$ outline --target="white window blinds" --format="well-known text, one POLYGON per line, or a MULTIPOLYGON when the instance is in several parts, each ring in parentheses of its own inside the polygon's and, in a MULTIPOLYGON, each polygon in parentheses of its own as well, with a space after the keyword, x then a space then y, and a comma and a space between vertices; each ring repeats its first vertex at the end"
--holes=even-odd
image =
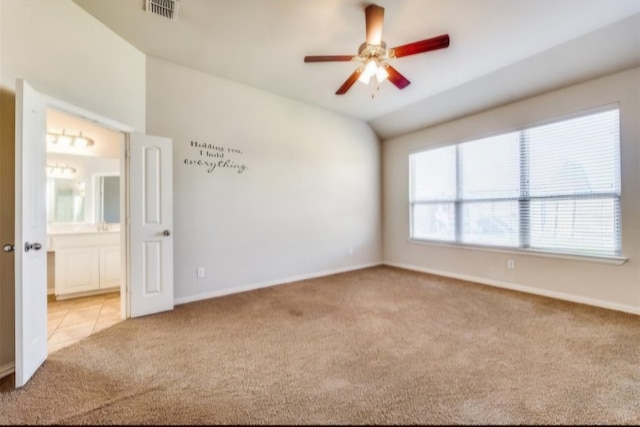
POLYGON ((417 153, 410 155, 410 181, 411 238, 433 240, 573 254, 619 255, 621 250, 620 231, 620 175, 619 110, 613 109, 550 124, 417 153))

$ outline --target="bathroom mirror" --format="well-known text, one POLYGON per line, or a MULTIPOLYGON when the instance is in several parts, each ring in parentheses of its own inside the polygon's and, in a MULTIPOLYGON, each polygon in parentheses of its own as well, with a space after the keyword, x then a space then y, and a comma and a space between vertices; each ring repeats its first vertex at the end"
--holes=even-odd
POLYGON ((81 223, 85 222, 85 188, 84 181, 78 181, 73 179, 57 178, 48 177, 47 180, 47 219, 49 223, 81 223))
POLYGON ((120 177, 117 175, 95 175, 95 179, 97 187, 97 204, 96 209, 97 215, 96 222, 116 223, 120 223, 120 177))
POLYGON ((47 153, 47 218, 50 225, 61 224, 79 224, 120 223, 120 159, 116 158, 62 153, 47 153), (65 167, 69 169, 65 175, 65 167))

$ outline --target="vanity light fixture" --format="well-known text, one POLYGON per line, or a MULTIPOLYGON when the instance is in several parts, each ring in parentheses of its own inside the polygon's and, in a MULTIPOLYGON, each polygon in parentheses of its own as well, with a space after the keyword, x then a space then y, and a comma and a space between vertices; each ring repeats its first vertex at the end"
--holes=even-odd
POLYGON ((85 148, 93 145, 94 143, 93 139, 83 136, 81 131, 78 135, 68 135, 64 129, 63 129, 61 133, 49 132, 47 134, 47 142, 50 143, 62 146, 72 146, 80 148, 85 148))
POLYGON ((47 175, 51 176, 65 178, 69 178, 76 174, 76 169, 68 165, 62 166, 57 163, 53 165, 47 165, 46 169, 47 171, 47 175))
POLYGON ((84 148, 93 145, 93 140, 82 135, 82 131, 81 133, 80 131, 78 136, 74 138, 74 140, 73 144, 76 146, 84 148))

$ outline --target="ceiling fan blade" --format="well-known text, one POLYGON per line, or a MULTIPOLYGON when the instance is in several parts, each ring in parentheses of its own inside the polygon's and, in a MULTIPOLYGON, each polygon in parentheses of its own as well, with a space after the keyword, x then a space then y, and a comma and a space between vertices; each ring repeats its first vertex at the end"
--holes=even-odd
POLYGON ((357 81, 362 71, 359 67, 358 69, 356 69, 342 85, 337 91, 335 94, 337 95, 341 95, 347 92, 352 85, 357 81))
POLYGON ((373 45, 380 45, 382 40, 382 30, 384 15, 384 8, 373 4, 371 4, 365 8, 366 34, 366 43, 373 45))
POLYGON ((388 74, 388 80, 395 85, 398 89, 402 89, 409 85, 410 81, 407 79, 394 68, 388 64, 385 68, 388 74))
POLYGON ((403 45, 393 48, 396 57, 401 57, 425 52, 445 48, 449 46, 449 34, 443 35, 415 42, 403 45))
POLYGON ((319 56, 304 56, 304 62, 321 62, 342 61, 351 61, 354 56, 352 55, 323 55, 319 56))

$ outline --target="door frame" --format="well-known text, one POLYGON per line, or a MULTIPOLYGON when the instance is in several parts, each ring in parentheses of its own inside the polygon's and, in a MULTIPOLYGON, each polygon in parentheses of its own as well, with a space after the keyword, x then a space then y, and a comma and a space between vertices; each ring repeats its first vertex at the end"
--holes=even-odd
POLYGON ((129 134, 134 132, 134 128, 114 120, 90 111, 86 109, 43 93, 40 94, 45 98, 46 108, 52 108, 94 123, 102 127, 107 128, 122 133, 123 137, 120 143, 120 175, 121 179, 120 184, 121 193, 120 198, 120 223, 121 255, 121 276, 122 278, 120 288, 121 312, 121 319, 130 318, 129 274, 129 247, 128 240, 129 196, 128 161, 127 157, 129 140, 129 134))
MULTIPOLYGON (((134 235, 132 228, 131 216, 137 213, 132 210, 138 206, 137 200, 132 200, 132 188, 139 176, 131 171, 131 162, 134 148, 141 149, 146 153, 156 154, 150 160, 153 167, 143 163, 142 169, 158 179, 149 179, 150 184, 163 182, 158 178, 161 174, 161 165, 166 165, 168 159, 168 170, 172 171, 172 139, 136 133, 132 127, 88 110, 38 91, 35 89, 31 89, 37 91, 38 97, 38 107, 32 107, 34 111, 44 109, 46 113, 40 115, 31 125, 38 126, 38 134, 46 132, 46 114, 47 109, 54 109, 87 121, 93 122, 99 126, 121 133, 123 137, 120 142, 120 156, 121 176, 120 187, 121 191, 120 198, 121 227, 120 231, 121 243, 121 282, 120 287, 121 299, 121 318, 126 319, 132 317, 132 301, 137 301, 137 296, 133 299, 131 286, 133 275, 142 275, 143 282, 149 285, 148 294, 161 294, 168 295, 169 289, 171 293, 170 308, 154 308, 145 314, 151 314, 173 308, 173 276, 172 271, 173 259, 167 260, 171 263, 170 274, 166 274, 166 270, 162 270, 165 274, 147 275, 144 267, 132 266, 132 255, 134 251, 131 246, 140 240, 138 234, 134 235), (164 156, 160 156, 160 151, 169 150, 164 156), (149 145, 150 138, 155 140, 149 145)), ((29 304, 18 307, 18 303, 23 304, 16 296, 15 306, 16 330, 16 361, 19 353, 22 358, 24 347, 22 340, 18 340, 17 328, 22 324, 18 322, 18 315, 22 316, 29 304)), ((163 199, 169 202, 161 204, 166 211, 167 205, 172 208, 171 200, 172 184, 168 188, 169 194, 158 192, 155 198, 149 197, 147 201, 153 202, 157 199, 163 199)), ((172 247, 173 237, 168 237, 170 233, 168 228, 161 233, 170 246, 171 250, 159 252, 165 254, 172 254, 172 247)), ((32 305, 30 314, 42 309, 42 302, 45 302, 43 316, 47 316, 46 301, 39 301, 38 306, 32 305)), ((160 266, 164 264, 157 256, 153 259, 156 263, 148 267, 152 273, 160 266)), ((16 183, 20 182, 17 175, 22 173, 24 169, 18 162, 20 158, 16 157, 16 183)), ((16 149, 22 149, 23 139, 16 134, 16 149)), ((39 319, 44 321, 44 327, 37 330, 42 332, 46 340, 46 319, 39 319)), ((166 226, 172 226, 172 212, 165 216, 159 211, 160 217, 167 216, 171 220, 166 226)), ((22 284, 16 278, 16 293, 22 284)), ((19 225, 16 221, 16 234, 20 237, 19 225)), ((28 382, 29 378, 20 381, 20 387, 28 382)), ((15 269, 17 275, 20 265, 16 260, 15 269)), ((46 153, 46 147, 41 145, 42 153, 46 153)), ((46 287, 46 274, 42 284, 46 287)), ((36 369, 46 360, 47 352, 43 360, 36 369)), ((42 199, 42 210, 46 204, 42 199)), ((44 193, 36 197, 46 197, 44 193)), ((20 210, 16 215, 24 215, 20 210)), ((143 252, 146 248, 143 242, 142 246, 143 252)), ((29 87, 28 82, 24 81, 25 86, 29 87)), ((171 173, 171 177, 169 183, 173 182, 171 173)), ((18 192, 17 186, 15 190, 17 196, 18 192)), ((16 212, 19 206, 16 202, 16 212)), ((20 124, 16 118, 16 125, 20 124)), ((144 205, 140 207, 144 212, 144 205)), ((44 238, 40 234, 37 238, 44 238)), ((46 288, 42 292, 46 295, 46 288)), ((38 352, 43 351, 40 346, 38 352)), ((19 85, 21 79, 17 79, 19 85)), ((44 160, 42 166, 44 172, 44 160)), ((139 316, 144 314, 133 314, 139 316)))

